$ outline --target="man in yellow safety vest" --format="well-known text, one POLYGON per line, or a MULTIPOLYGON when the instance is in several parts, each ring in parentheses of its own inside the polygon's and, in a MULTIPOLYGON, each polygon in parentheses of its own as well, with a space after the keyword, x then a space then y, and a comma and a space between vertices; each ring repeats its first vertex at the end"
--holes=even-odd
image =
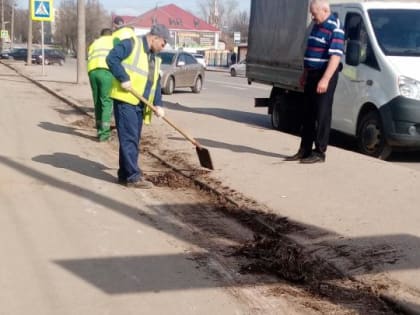
POLYGON ((94 41, 89 47, 88 52, 88 61, 87 65, 88 69, 88 74, 93 96, 95 117, 98 140, 101 142, 108 141, 111 135, 111 131, 110 127, 113 103, 112 99, 110 97, 110 93, 112 85, 112 81, 113 77, 106 62, 106 58, 108 54, 113 47, 113 39, 111 29, 105 29, 101 30, 101 36, 94 41))
POLYGON ((154 185, 145 179, 138 165, 139 147, 143 122, 149 124, 151 119, 151 112, 149 108, 129 92, 134 90, 157 107, 156 115, 161 117, 165 114, 162 105, 160 78, 160 68, 161 60, 156 54, 163 49, 170 37, 168 28, 161 24, 154 24, 149 33, 141 37, 134 36, 121 40, 110 52, 107 58, 109 68, 114 77, 111 92, 111 97, 114 101, 114 112, 120 147, 119 152, 119 159, 118 182, 128 187, 141 188, 150 188, 154 185))

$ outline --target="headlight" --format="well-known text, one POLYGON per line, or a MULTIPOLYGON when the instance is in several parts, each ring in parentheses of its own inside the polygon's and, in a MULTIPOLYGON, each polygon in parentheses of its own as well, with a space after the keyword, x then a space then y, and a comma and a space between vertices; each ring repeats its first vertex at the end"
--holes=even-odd
POLYGON ((403 96, 411 99, 420 100, 420 82, 416 80, 404 76, 400 76, 399 79, 399 84, 400 94, 403 96))

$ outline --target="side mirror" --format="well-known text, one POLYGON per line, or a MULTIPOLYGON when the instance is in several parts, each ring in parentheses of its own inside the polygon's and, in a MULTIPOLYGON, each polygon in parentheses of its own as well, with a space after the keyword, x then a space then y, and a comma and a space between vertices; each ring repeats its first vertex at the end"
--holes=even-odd
POLYGON ((180 67, 185 66, 185 61, 178 61, 177 66, 180 67))
POLYGON ((360 41, 353 40, 349 40, 347 43, 346 52, 346 64, 353 66, 356 66, 360 64, 361 52, 361 45, 360 41))

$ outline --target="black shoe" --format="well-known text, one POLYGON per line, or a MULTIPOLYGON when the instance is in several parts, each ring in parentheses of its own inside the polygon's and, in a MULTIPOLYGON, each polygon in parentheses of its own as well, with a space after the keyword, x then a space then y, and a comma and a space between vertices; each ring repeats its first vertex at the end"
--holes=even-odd
POLYGON ((128 182, 126 183, 126 187, 133 188, 145 189, 149 189, 154 187, 154 185, 153 183, 142 178, 141 177, 138 181, 132 182, 128 182))
POLYGON ((321 153, 314 152, 309 156, 300 160, 300 163, 306 164, 321 163, 325 162, 325 155, 321 153))
POLYGON ((291 156, 288 156, 284 158, 284 161, 297 161, 303 159, 303 158, 308 156, 309 155, 305 155, 303 151, 299 150, 297 153, 291 156))
POLYGON ((118 178, 117 180, 118 184, 125 185, 127 184, 127 180, 126 179, 118 178))

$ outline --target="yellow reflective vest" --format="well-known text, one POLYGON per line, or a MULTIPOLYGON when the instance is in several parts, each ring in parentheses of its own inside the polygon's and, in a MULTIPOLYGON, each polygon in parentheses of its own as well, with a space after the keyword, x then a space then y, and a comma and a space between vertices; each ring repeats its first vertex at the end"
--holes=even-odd
POLYGON ((130 27, 121 27, 112 33, 112 35, 114 39, 114 46, 120 42, 120 41, 131 38, 135 38, 136 36, 134 30, 130 27))
POLYGON ((87 67, 89 72, 95 69, 101 68, 104 69, 109 69, 106 60, 107 55, 108 57, 109 52, 113 47, 113 36, 109 35, 105 35, 97 39, 89 46, 88 53, 88 60, 87 67))
MULTIPOLYGON (((149 71, 149 67, 148 54, 144 51, 143 42, 141 38, 134 37, 133 39, 134 43, 132 52, 126 59, 122 61, 122 65, 127 73, 129 75, 132 87, 135 91, 141 95, 143 95, 148 81, 149 71)), ((121 83, 114 78, 110 94, 111 98, 119 100, 132 105, 138 105, 139 101, 135 96, 121 87, 121 83)), ((153 105, 158 81, 160 73, 159 74, 160 69, 161 59, 156 56, 155 59, 155 64, 153 80, 148 100, 153 105)), ((152 112, 149 107, 145 106, 143 115, 144 119, 144 123, 149 124, 151 121, 152 112)))

